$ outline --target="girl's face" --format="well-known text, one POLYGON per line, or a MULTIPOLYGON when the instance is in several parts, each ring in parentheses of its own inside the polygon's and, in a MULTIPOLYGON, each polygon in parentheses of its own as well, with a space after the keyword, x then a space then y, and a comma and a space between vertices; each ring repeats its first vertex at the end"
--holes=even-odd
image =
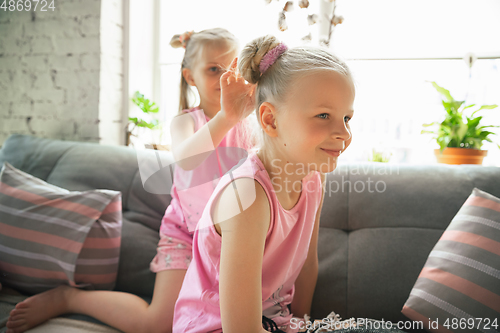
POLYGON ((279 142, 284 150, 288 162, 308 166, 310 170, 315 170, 325 173, 331 172, 336 168, 338 156, 349 146, 352 138, 349 122, 353 115, 353 105, 355 93, 352 81, 344 76, 335 72, 323 71, 302 77, 294 82, 284 102, 283 111, 276 114, 276 118, 279 142))
POLYGON ((220 99, 221 95, 220 82, 220 77, 229 67, 232 61, 237 55, 236 50, 232 50, 227 45, 213 44, 207 44, 203 47, 202 51, 192 69, 184 69, 183 74, 189 84, 196 87, 200 96, 200 107, 206 112, 209 117, 213 117, 220 109, 220 99))

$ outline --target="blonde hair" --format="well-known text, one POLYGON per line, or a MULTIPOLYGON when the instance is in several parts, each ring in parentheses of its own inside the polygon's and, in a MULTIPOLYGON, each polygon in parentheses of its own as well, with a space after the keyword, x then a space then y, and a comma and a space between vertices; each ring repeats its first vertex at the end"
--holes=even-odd
MULTIPOLYGON (((243 49, 238 59, 238 69, 242 76, 250 83, 257 84, 255 92, 256 100, 256 115, 258 119, 258 111, 261 104, 265 102, 271 103, 278 108, 282 104, 292 84, 305 75, 310 75, 317 72, 326 70, 336 72, 348 78, 353 82, 352 74, 345 62, 341 59, 326 49, 317 47, 305 46, 296 47, 288 49, 280 56, 276 60, 264 73, 260 73, 259 66, 261 61, 265 54, 272 49, 281 43, 275 36, 267 35, 255 39, 246 45, 243 49)), ((262 124, 258 120, 260 129, 255 135, 258 143, 255 149, 263 145, 267 139, 262 130, 262 124)))
POLYGON ((229 46, 228 52, 236 51, 238 47, 238 43, 236 37, 231 33, 225 29, 221 28, 213 28, 204 30, 190 34, 187 33, 174 35, 169 43, 173 48, 185 47, 185 52, 181 67, 180 95, 179 102, 179 115, 184 109, 188 109, 192 107, 189 103, 189 95, 194 93, 182 74, 182 70, 185 68, 192 69, 198 58, 202 54, 204 46, 209 45, 213 45, 219 43, 225 43, 221 45, 229 46), (186 37, 187 34, 187 39, 184 39, 184 42, 181 41, 181 36, 186 37))

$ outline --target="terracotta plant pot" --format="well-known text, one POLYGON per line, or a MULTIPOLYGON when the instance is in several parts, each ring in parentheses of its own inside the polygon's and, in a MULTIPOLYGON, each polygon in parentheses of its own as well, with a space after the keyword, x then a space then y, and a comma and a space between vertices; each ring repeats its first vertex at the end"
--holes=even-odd
POLYGON ((434 153, 437 159, 438 163, 453 164, 477 164, 482 165, 483 159, 487 154, 487 150, 483 150, 466 148, 451 148, 447 147, 442 151, 439 149, 435 149, 434 153))

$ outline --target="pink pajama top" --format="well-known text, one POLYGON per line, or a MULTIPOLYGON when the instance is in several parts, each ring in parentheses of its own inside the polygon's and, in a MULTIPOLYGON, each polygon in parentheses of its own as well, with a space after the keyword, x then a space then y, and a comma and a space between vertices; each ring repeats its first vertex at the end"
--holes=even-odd
MULTIPOLYGON (((247 177, 256 179, 264 189, 270 204, 271 220, 265 243, 262 272, 262 303, 263 315, 274 320, 280 326, 289 324, 292 317, 287 305, 291 303, 294 295, 294 284, 306 259, 313 230, 317 211, 320 204, 322 191, 320 174, 315 171, 308 174, 302 181, 302 191, 298 201, 292 209, 286 211, 279 203, 268 173, 255 152, 251 152, 246 160, 222 177, 208 202, 194 234, 193 243, 193 258, 187 272, 175 307, 173 331, 177 333, 186 332, 222 332, 219 298, 219 273, 222 239, 215 229, 211 216, 211 211, 215 198, 233 179, 247 177)), ((248 207, 251 203, 252 193, 246 193, 240 199, 241 207, 248 207)), ((297 332, 288 326, 287 332, 297 332)))
MULTIPOLYGON (((174 227, 170 221, 175 221, 175 225, 181 223, 186 225, 190 233, 194 232, 197 223, 202 214, 203 210, 213 191, 223 174, 236 164, 242 158, 247 156, 247 151, 251 148, 250 141, 246 135, 248 127, 248 119, 245 119, 232 128, 228 132, 215 150, 210 153, 206 160, 193 170, 183 170, 180 166, 175 166, 173 184, 171 190, 171 202, 164 215, 160 229, 165 234, 171 234, 174 227)), ((194 131, 196 132, 210 120, 198 106, 192 109, 182 110, 193 118, 194 122, 194 131)), ((175 236, 189 237, 189 235, 182 235, 182 232, 175 236)), ((191 239, 185 239, 190 242, 191 239)))

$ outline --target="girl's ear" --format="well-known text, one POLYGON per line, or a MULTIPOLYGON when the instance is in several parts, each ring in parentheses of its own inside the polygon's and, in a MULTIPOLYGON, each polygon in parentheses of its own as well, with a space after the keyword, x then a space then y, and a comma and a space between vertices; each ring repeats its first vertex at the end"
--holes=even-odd
POLYGON ((277 137, 278 135, 276 119, 276 108, 270 102, 265 102, 260 105, 259 110, 259 118, 264 132, 271 137, 277 137))
POLYGON ((191 70, 187 68, 185 68, 182 70, 182 74, 187 83, 192 86, 195 86, 194 78, 193 78, 191 70))

